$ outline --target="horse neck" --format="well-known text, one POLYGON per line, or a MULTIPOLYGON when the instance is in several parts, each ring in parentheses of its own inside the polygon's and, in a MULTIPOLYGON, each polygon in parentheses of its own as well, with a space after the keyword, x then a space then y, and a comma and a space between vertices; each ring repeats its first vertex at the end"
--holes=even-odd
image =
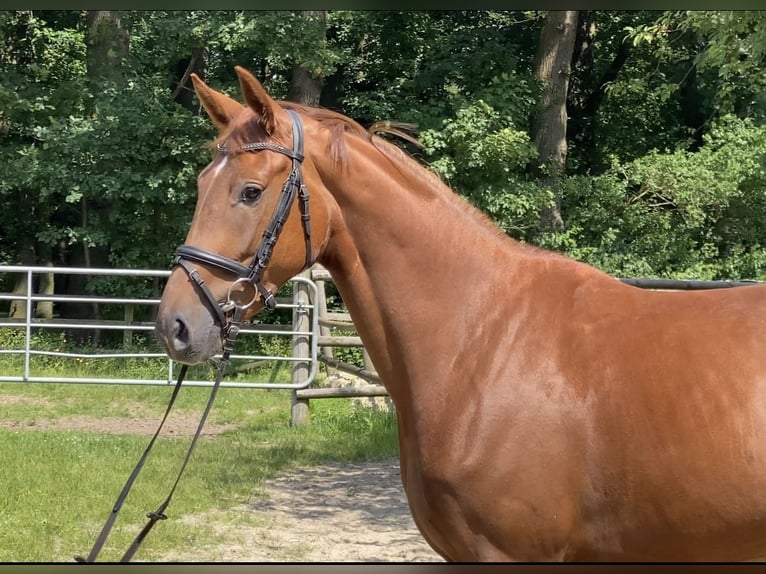
POLYGON ((320 260, 330 271, 378 372, 398 408, 406 402, 412 404, 422 403, 420 380, 429 378, 431 368, 424 364, 423 357, 442 356, 444 361, 454 360, 459 348, 455 340, 479 318, 472 315, 481 312, 471 303, 489 283, 488 275, 496 274, 499 267, 507 268, 513 262, 508 260, 510 240, 502 239, 498 230, 485 223, 473 209, 420 166, 406 164, 398 168, 382 153, 368 144, 348 136, 349 160, 343 171, 327 163, 317 165, 320 175, 340 208, 340 216, 332 223, 331 238, 320 260))

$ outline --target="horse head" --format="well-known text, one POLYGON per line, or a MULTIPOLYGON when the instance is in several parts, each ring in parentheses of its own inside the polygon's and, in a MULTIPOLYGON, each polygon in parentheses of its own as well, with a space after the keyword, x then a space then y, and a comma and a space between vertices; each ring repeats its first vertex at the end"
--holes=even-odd
POLYGON ((163 292, 155 329, 157 338, 172 359, 190 364, 204 361, 221 351, 222 341, 232 310, 238 310, 241 319, 248 319, 266 306, 273 307, 275 294, 285 282, 315 261, 328 237, 333 199, 323 184, 306 144, 327 138, 309 117, 307 124, 296 110, 271 98, 256 78, 244 68, 236 67, 241 90, 246 106, 211 88, 194 74, 192 78, 197 96, 218 132, 214 145, 216 152, 214 159, 198 176, 198 196, 195 211, 184 245, 178 248, 173 270, 163 292))

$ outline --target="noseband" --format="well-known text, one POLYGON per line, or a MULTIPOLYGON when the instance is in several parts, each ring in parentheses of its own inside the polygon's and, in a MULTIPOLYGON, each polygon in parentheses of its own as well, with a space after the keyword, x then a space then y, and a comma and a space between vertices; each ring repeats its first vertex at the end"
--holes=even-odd
MULTIPOLYGON (((249 266, 244 265, 238 261, 210 251, 184 244, 177 248, 173 266, 181 266, 203 295, 225 337, 234 340, 229 332, 233 326, 238 324, 241 313, 255 302, 256 292, 247 304, 237 303, 232 298, 232 291, 238 283, 251 284, 260 295, 265 307, 272 309, 276 306, 275 294, 263 284, 262 274, 269 262, 278 239, 296 196, 300 197, 299 205, 306 250, 305 269, 312 264, 311 236, 308 192, 302 178, 301 165, 303 158, 303 130, 300 118, 296 111, 287 109, 292 121, 293 149, 268 142, 255 142, 243 144, 237 151, 246 152, 268 150, 283 154, 292 159, 292 169, 282 188, 279 200, 269 224, 263 234, 261 242, 249 266), (235 275, 237 279, 230 285, 226 299, 217 301, 191 262, 208 265, 235 275), (237 316, 233 321, 226 318, 233 310, 237 316)), ((220 153, 229 154, 233 150, 220 143, 216 148, 220 153)))

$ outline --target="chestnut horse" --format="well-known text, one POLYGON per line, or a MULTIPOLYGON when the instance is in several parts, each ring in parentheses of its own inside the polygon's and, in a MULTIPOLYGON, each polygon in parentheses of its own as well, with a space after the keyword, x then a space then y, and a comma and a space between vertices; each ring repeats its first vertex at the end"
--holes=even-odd
POLYGON ((244 319, 258 313, 275 290, 314 261, 329 269, 397 411, 402 481, 414 520, 425 539, 445 559, 455 561, 736 561, 766 558, 766 285, 690 292, 652 292, 629 286, 590 266, 510 239, 413 158, 340 114, 273 100, 253 75, 237 66, 245 106, 193 77, 197 96, 218 131, 219 153, 199 176, 197 205, 188 235, 163 294, 155 331, 171 358, 192 365, 221 352, 221 317, 232 311, 231 284, 253 285, 251 306, 239 303, 244 319), (222 311, 210 306, 224 300, 222 311))

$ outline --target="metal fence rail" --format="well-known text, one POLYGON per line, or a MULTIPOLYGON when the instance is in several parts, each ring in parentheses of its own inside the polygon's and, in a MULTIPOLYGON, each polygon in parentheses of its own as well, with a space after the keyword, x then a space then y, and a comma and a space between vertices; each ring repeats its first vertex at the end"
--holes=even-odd
MULTIPOLYGON (((108 297, 87 295, 46 295, 33 292, 34 276, 43 274, 121 277, 166 278, 171 272, 166 270, 118 269, 34 266, 0 266, 0 273, 25 273, 27 289, 25 293, 0 293, 0 301, 24 301, 26 308, 25 319, 0 319, 0 333, 7 329, 24 330, 24 345, 17 348, 0 348, 0 356, 23 356, 23 365, 18 371, 6 372, 11 368, 7 365, 0 370, 0 382, 19 382, 42 383, 50 382, 148 385, 174 385, 176 363, 161 352, 122 351, 116 352, 72 352, 35 348, 32 334, 38 330, 119 330, 130 333, 137 331, 151 332, 154 328, 154 321, 110 320, 80 320, 63 318, 41 319, 33 317, 34 303, 42 301, 51 301, 55 303, 92 303, 131 306, 156 306, 161 301, 157 298, 108 297), (162 378, 132 378, 83 376, 79 377, 52 377, 34 373, 32 357, 45 357, 78 360, 131 359, 165 359, 166 375, 162 378)), ((308 356, 260 354, 231 354, 232 360, 264 361, 276 366, 280 363, 305 366, 308 362, 308 375, 297 382, 277 382, 253 380, 221 381, 223 387, 300 389, 310 386, 318 373, 318 337, 317 286, 309 278, 297 276, 290 280, 293 285, 299 284, 309 291, 308 303, 304 297, 296 303, 292 299, 278 298, 277 309, 288 309, 309 315, 308 329, 296 330, 290 325, 244 324, 240 332, 240 341, 259 336, 281 337, 292 341, 298 338, 308 341, 308 356)), ((185 386, 212 386, 212 380, 192 379, 184 381, 185 386)), ((292 348, 291 344, 282 347, 292 348)))

